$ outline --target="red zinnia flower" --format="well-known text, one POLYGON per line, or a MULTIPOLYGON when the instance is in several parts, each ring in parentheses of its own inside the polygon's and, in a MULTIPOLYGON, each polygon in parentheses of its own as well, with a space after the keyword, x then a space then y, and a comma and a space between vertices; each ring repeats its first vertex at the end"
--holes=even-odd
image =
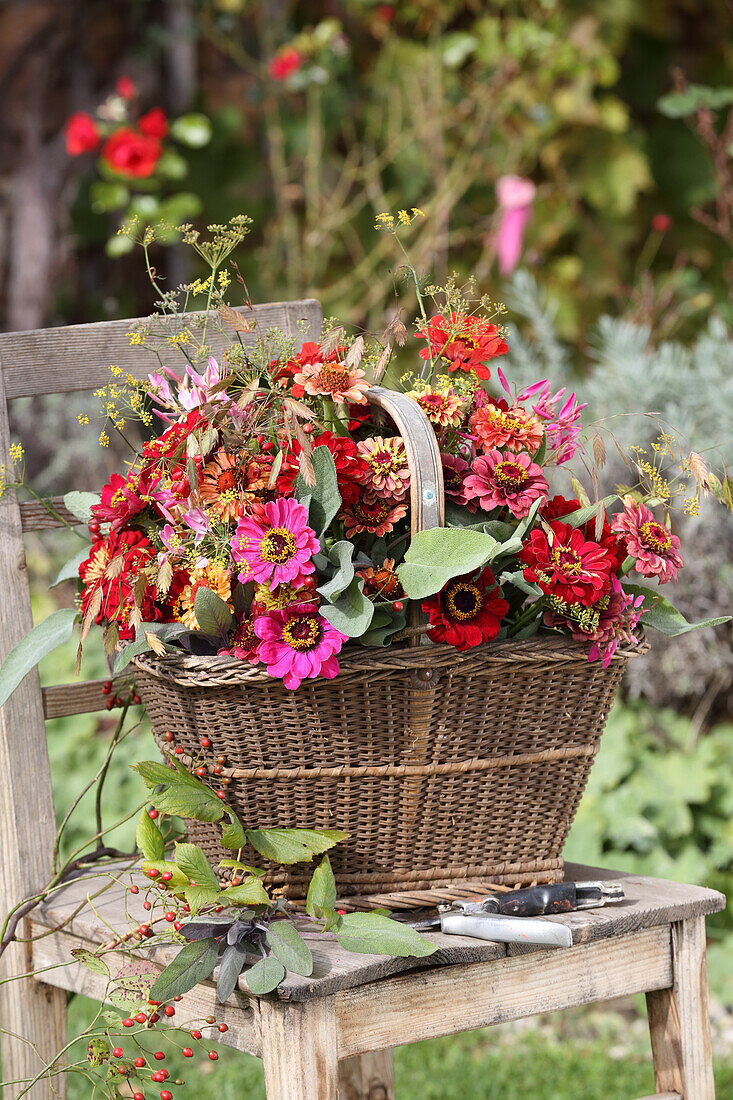
POLYGON ((105 143, 102 150, 102 157, 110 168, 118 174, 136 178, 147 178, 153 174, 161 154, 161 147, 158 139, 138 132, 128 127, 123 127, 110 136, 105 143))
POLYGON ((507 613, 509 606, 507 601, 503 599, 490 568, 486 566, 477 576, 467 575, 450 580, 438 594, 422 603, 422 609, 429 617, 428 637, 435 643, 447 642, 461 651, 497 637, 500 627, 500 621, 507 613))
POLYGON ((302 66, 305 60, 304 56, 299 50, 294 47, 285 47, 268 62, 268 70, 273 79, 280 81, 284 81, 293 73, 298 71, 302 66))
POLYGON ((607 550, 594 542, 586 540, 583 532, 558 521, 550 523, 550 536, 541 528, 534 528, 519 557, 526 563, 524 575, 527 580, 537 583, 543 592, 571 603, 582 603, 589 607, 610 589, 610 577, 613 562, 607 550))
POLYGON ((130 518, 144 510, 152 501, 150 494, 159 478, 151 475, 148 470, 131 469, 126 477, 114 472, 102 490, 99 504, 93 505, 92 512, 96 520, 103 523, 110 523, 113 531, 119 530, 130 518))
POLYGON ((479 379, 489 379, 490 371, 485 364, 488 360, 506 353, 509 348, 495 325, 479 317, 451 311, 449 319, 440 314, 433 315, 427 325, 417 329, 418 336, 427 340, 429 347, 418 352, 422 359, 435 359, 446 359, 449 372, 459 369, 467 372, 474 371, 479 379))
POLYGON ((77 156, 87 152, 94 152, 100 143, 101 137, 94 119, 88 114, 84 112, 76 112, 67 121, 65 128, 66 148, 68 153, 73 156, 77 156))
MULTIPOLYGON (((595 517, 580 526, 579 530, 583 533, 586 540, 596 542, 606 550, 612 562, 611 573, 617 573, 626 557, 626 548, 622 540, 616 537, 604 515, 602 531, 599 539, 595 537, 595 517)), ((541 505, 540 516, 548 522, 568 515, 580 509, 580 502, 573 498, 565 498, 561 495, 557 495, 541 505)))
POLYGON ((139 118, 138 123, 138 130, 146 136, 158 139, 162 139, 166 137, 169 131, 168 121, 164 111, 157 106, 139 118))
MULTIPOLYGON (((134 638, 135 630, 127 624, 135 604, 135 589, 137 581, 145 569, 156 565, 155 549, 145 535, 135 530, 126 530, 119 532, 112 532, 105 538, 97 540, 93 545, 89 557, 79 566, 79 574, 84 586, 81 599, 82 615, 92 613, 95 623, 116 621, 120 626, 119 637, 124 640, 134 638)), ((148 581, 143 592, 139 607, 143 623, 161 620, 161 611, 155 605, 158 590, 148 581)))

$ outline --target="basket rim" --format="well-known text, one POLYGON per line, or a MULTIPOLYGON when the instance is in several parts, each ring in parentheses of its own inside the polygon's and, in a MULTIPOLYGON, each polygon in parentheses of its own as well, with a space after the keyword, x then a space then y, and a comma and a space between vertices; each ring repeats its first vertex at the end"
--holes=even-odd
MULTIPOLYGON (((417 646, 399 646, 370 649, 356 645, 341 651, 339 658, 340 671, 336 681, 346 673, 368 673, 458 668, 465 672, 494 663, 517 663, 588 664, 587 647, 581 642, 557 635, 545 635, 527 639, 508 638, 489 642, 462 652, 450 645, 429 643, 417 646)), ((139 670, 161 680, 171 680, 193 686, 219 686, 224 683, 271 684, 279 683, 266 670, 231 656, 196 656, 180 653, 160 655, 146 652, 133 658, 131 663, 139 670)), ((642 655, 649 649, 643 631, 639 631, 637 645, 619 646, 611 658, 612 663, 625 663, 631 658, 642 655)))

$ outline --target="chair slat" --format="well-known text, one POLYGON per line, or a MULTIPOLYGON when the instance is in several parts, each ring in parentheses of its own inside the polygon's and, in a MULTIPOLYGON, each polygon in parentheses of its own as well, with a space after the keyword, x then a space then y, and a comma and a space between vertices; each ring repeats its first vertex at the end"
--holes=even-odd
MULTIPOLYGON (((98 679, 76 683, 51 686, 42 689, 44 717, 48 719, 95 712, 105 709, 110 696, 103 693, 102 688, 106 680, 98 679)), ((112 696, 124 686, 125 693, 129 690, 130 679, 123 676, 113 679, 112 696)))
POLYGON ((23 532, 31 532, 63 527, 65 521, 73 526, 84 526, 64 505, 62 497, 49 498, 49 503, 58 516, 51 514, 48 509, 42 503, 35 501, 28 501, 19 504, 23 532))
MULTIPOLYGON (((109 382, 109 367, 112 363, 138 378, 143 378, 156 367, 157 359, 140 346, 131 346, 128 334, 135 323, 133 319, 0 334, 0 356, 2 360, 7 398, 95 389, 109 382)), ((314 299, 264 304, 253 307, 260 332, 276 327, 292 336, 300 347, 304 339, 319 339, 322 316, 321 304, 314 299)), ((233 334, 231 328, 222 334, 212 322, 206 334, 214 356, 219 356, 233 334)), ((180 371, 182 359, 180 348, 162 346, 160 353, 164 364, 180 371)), ((243 343, 253 343, 253 337, 242 333, 243 343)))

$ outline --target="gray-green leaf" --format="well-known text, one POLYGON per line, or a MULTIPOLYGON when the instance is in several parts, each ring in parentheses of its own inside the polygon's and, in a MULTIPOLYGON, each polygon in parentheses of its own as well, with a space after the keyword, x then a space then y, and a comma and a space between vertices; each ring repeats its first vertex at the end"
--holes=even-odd
POLYGON ((490 535, 460 528, 434 528, 414 535, 403 562, 396 571, 408 597, 415 599, 425 598, 439 592, 450 579, 473 572, 485 564, 501 551, 502 544, 490 535))
POLYGON ((194 611, 201 631, 208 636, 226 639, 234 621, 233 614, 225 601, 209 588, 200 585, 196 593, 194 601, 194 611))
POLYGON ((315 485, 307 486, 301 475, 296 478, 294 489, 295 498, 308 509, 308 521, 318 538, 322 537, 325 531, 335 516, 341 504, 341 498, 338 487, 335 463, 332 454, 326 446, 322 445, 315 448, 311 456, 315 478, 315 485))
POLYGON ((357 638, 364 634, 370 626, 374 612, 374 605, 363 593, 363 586, 364 582, 362 577, 354 577, 346 590, 342 592, 334 603, 322 604, 319 609, 320 613, 329 623, 348 637, 357 638))
POLYGON ((272 991, 278 986, 285 976, 285 969, 279 960, 272 958, 262 958, 246 972, 246 983, 252 994, 263 995, 272 991))
POLYGON ((51 588, 55 587, 65 581, 70 580, 77 580, 79 576, 79 567, 89 556, 91 550, 88 543, 63 565, 49 586, 51 588))
POLYGON ((73 609, 60 609, 52 613, 44 620, 33 628, 9 653, 0 669, 0 705, 4 704, 26 676, 45 656, 71 639, 77 612, 73 609))
POLYGON ((635 596, 641 595, 645 598, 643 603, 644 613, 640 622, 644 627, 648 626, 670 637, 678 636, 692 630, 721 625, 731 621, 731 615, 705 619, 691 623, 663 596, 657 591, 644 586, 623 583, 622 587, 628 593, 635 596))
POLYGON ((93 517, 92 507, 100 502, 100 495, 90 492, 73 491, 64 495, 63 501, 66 508, 70 512, 83 523, 88 524, 93 517))
POLYGON ((237 985, 239 977, 245 965, 247 948, 246 944, 235 943, 227 947, 222 956, 217 979, 217 996, 220 1003, 225 1003, 232 994, 237 985))
POLYGON ((188 943, 158 977, 150 992, 150 998, 154 1000, 166 1001, 175 996, 184 994, 201 982, 210 977, 218 961, 219 947, 213 937, 188 943))
POLYGON ((402 957, 426 957, 437 951, 437 946, 409 927, 381 914, 356 912, 343 915, 335 933, 339 942, 347 950, 357 953, 379 954, 402 957))
POLYGON ((266 941, 273 953, 286 969, 294 973, 304 976, 310 976, 313 971, 313 959, 310 949, 305 941, 293 924, 286 920, 280 920, 271 924, 266 935, 266 941))

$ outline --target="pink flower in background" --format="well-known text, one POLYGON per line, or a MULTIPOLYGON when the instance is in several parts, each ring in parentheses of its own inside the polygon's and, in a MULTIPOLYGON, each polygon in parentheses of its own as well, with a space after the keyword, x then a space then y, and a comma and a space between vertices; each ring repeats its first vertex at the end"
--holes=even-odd
POLYGON ((496 194, 499 206, 499 223, 495 238, 495 247, 501 275, 510 275, 516 267, 521 256, 524 231, 536 193, 536 186, 531 180, 514 175, 499 177, 496 184, 496 194))
POLYGON ((621 536, 625 543, 629 555, 637 559, 634 568, 640 575, 657 577, 660 584, 677 579, 678 570, 683 566, 683 561, 679 553, 680 540, 670 532, 666 526, 657 522, 651 510, 642 504, 637 504, 630 496, 624 499, 624 511, 614 516, 611 523, 612 530, 621 536))
POLYGON ((236 533, 231 542, 234 560, 246 563, 239 575, 239 581, 255 580, 260 583, 269 582, 270 590, 274 590, 278 584, 290 582, 298 583, 315 569, 311 558, 320 548, 318 540, 307 522, 308 514, 305 506, 292 499, 279 498, 265 504, 263 520, 247 516, 239 520, 236 533))
POLYGON ((487 511, 506 506, 515 518, 523 518, 529 513, 532 503, 537 499, 547 495, 548 487, 540 466, 534 463, 526 452, 508 456, 497 450, 493 450, 473 461, 471 475, 464 480, 464 490, 470 499, 478 498, 481 508, 487 511))
POLYGON ((101 137, 94 119, 87 112, 76 112, 67 121, 65 128, 66 150, 72 156, 78 156, 84 153, 95 151, 100 143, 101 137))
POLYGON ((285 45, 268 63, 268 70, 272 78, 278 81, 283 81, 301 68, 305 60, 305 55, 295 47, 285 45))
POLYGON ((254 620, 254 632, 261 641, 258 650, 259 659, 267 665, 268 674, 283 680, 285 687, 292 690, 299 687, 303 679, 320 677, 333 678, 339 673, 339 666, 336 656, 348 638, 334 627, 308 604, 298 604, 260 616, 254 620))

